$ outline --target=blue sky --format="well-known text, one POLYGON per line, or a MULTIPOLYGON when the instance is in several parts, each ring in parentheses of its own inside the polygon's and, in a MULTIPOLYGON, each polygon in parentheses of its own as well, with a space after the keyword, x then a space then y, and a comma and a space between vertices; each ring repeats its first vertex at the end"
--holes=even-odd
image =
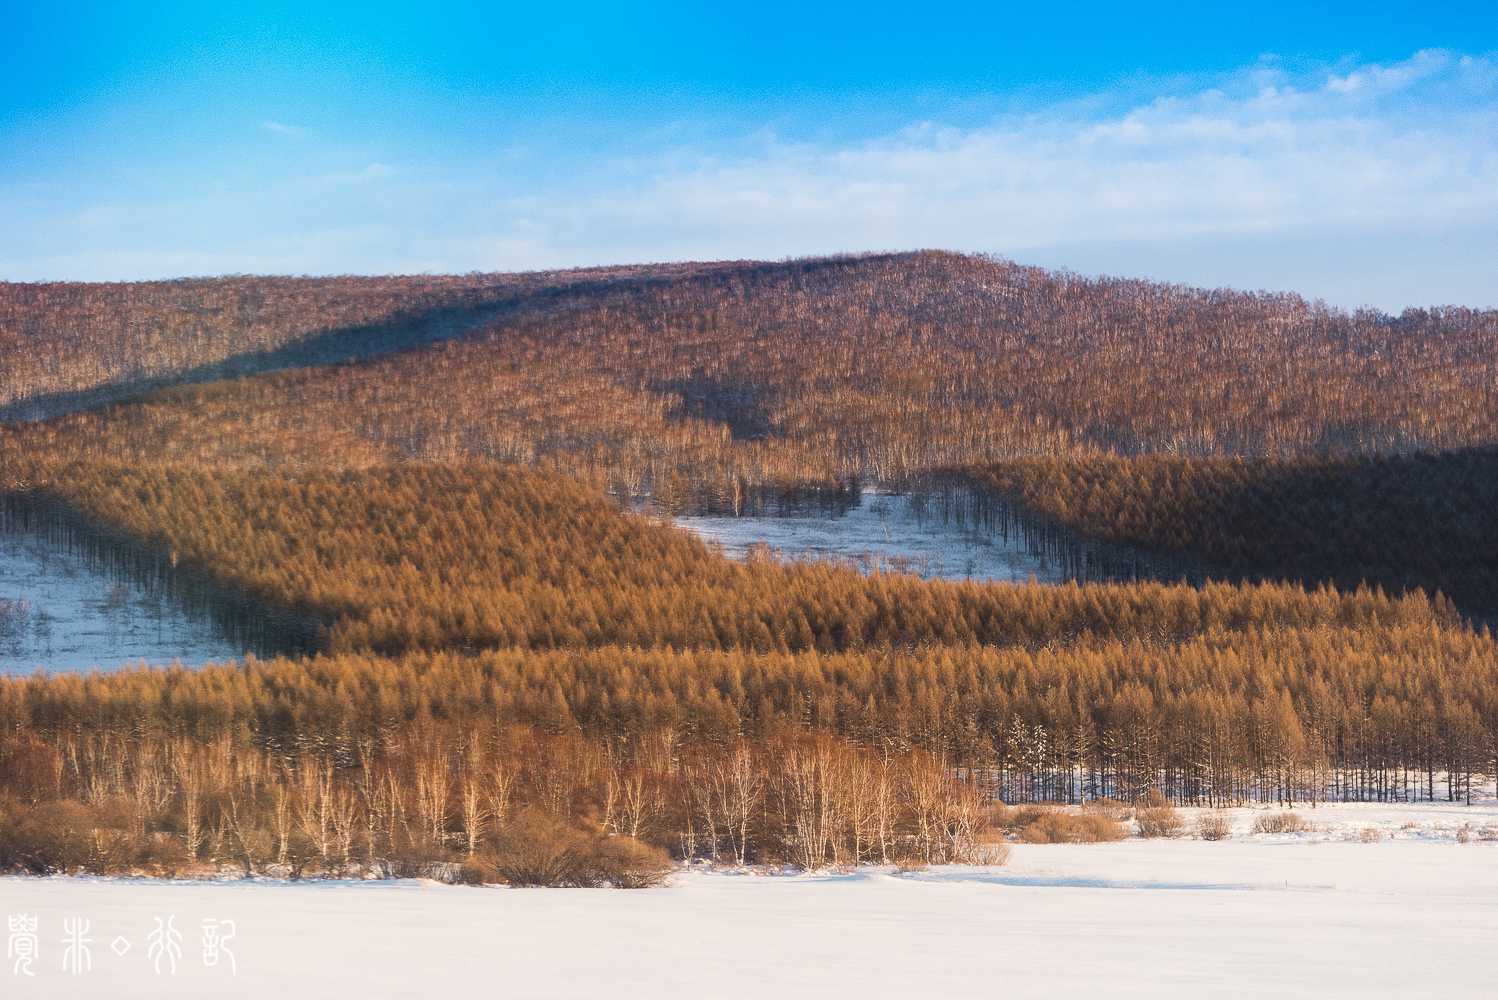
POLYGON ((942 4, 352 5, 11 8, 0 52, 0 278, 113 280, 240 272, 320 274, 532 269, 622 262, 788 256, 923 247, 997 253, 1026 263, 1205 285, 1295 290, 1342 306, 1498 305, 1498 15, 1490 3, 1182 5, 942 4))

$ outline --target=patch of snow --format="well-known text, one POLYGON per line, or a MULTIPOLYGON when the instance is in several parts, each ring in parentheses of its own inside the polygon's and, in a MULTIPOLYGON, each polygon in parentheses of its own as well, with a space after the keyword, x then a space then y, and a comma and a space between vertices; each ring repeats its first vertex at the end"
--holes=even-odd
POLYGON ((64 671, 115 670, 142 662, 164 666, 178 661, 194 666, 240 658, 244 653, 216 636, 209 620, 188 618, 168 593, 137 587, 91 570, 84 561, 29 533, 0 531, 0 601, 6 602, 0 609, 0 671, 12 676, 37 670, 64 671))
POLYGON ((730 558, 746 558, 754 547, 764 544, 787 560, 838 558, 854 562, 865 571, 906 572, 930 579, 1026 582, 1033 576, 1038 582, 1061 583, 1059 571, 1029 554, 1012 534, 1007 538, 972 524, 943 523, 940 517, 919 514, 903 496, 865 492, 862 503, 839 516, 681 517, 674 522, 707 541, 716 541, 730 558))

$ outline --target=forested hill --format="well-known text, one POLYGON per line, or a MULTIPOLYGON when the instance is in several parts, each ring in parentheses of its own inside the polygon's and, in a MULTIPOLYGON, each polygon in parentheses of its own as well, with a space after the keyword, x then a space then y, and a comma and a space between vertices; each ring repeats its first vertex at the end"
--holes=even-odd
POLYGON ((234 279, 122 286, 5 286, 0 292, 0 380, 11 415, 115 402, 0 427, 0 530, 24 531, 89 566, 181 595, 268 652, 311 653, 221 667, 0 679, 0 869, 175 872, 234 858, 246 870, 419 873, 500 850, 536 815, 567 836, 627 833, 679 853, 817 865, 876 857, 857 817, 887 809, 888 829, 926 861, 959 856, 980 829, 929 803, 1116 798, 1207 803, 1467 796, 1498 768, 1498 641, 1472 617, 1498 605, 1498 313, 1448 309, 1389 316, 1339 312, 1298 298, 1080 278, 975 256, 920 254, 462 278, 234 279), (909 493, 912 507, 1021 535, 1079 578, 1094 564, 1115 582, 1056 586, 934 581, 831 562, 732 561, 671 525, 670 514, 844 511, 872 484, 909 493), (727 814, 712 780, 765 789, 727 814))
MULTIPOLYGON (((663 265, 528 274, 365 278, 231 278, 116 285, 0 285, 0 418, 44 416, 126 397, 145 388, 346 359, 456 336, 479 343, 428 350, 357 376, 392 383, 458 379, 464 391, 512 393, 508 372, 543 390, 563 389, 576 378, 596 380, 617 425, 660 416, 705 420, 737 437, 802 442, 827 457, 834 472, 886 476, 913 467, 1095 450, 1197 454, 1375 453, 1470 446, 1493 441, 1498 313, 1449 308, 1389 315, 1333 310, 1294 295, 1208 290, 1127 280, 1090 280, 983 257, 923 252, 782 262, 663 265)), ((463 391, 434 421, 482 418, 463 391)), ((603 416, 569 429, 591 447, 612 430, 603 416)), ((511 433, 504 447, 520 455, 549 447, 547 441, 511 433)), ((421 425, 422 440, 444 431, 421 425)), ((549 423, 559 414, 531 409, 549 423)))
POLYGON ((327 363, 157 390, 124 402, 0 429, 0 463, 18 469, 71 460, 240 470, 290 468, 370 469, 394 463, 496 461, 554 470, 629 504, 650 503, 663 512, 729 514, 844 508, 870 485, 916 492, 954 483, 1014 509, 1079 576, 1212 577, 1446 591, 1466 613, 1492 618, 1495 602, 1493 446, 1498 446, 1498 312, 1448 308, 1389 315, 1334 310, 1293 295, 1209 290, 1044 271, 990 258, 923 252, 764 263, 683 264, 513 275, 350 279, 231 278, 133 285, 0 285, 0 406, 28 412, 130 393, 148 385, 309 361, 327 363), (1128 549, 1129 566, 1115 572, 1112 554, 1086 545, 1128 549))

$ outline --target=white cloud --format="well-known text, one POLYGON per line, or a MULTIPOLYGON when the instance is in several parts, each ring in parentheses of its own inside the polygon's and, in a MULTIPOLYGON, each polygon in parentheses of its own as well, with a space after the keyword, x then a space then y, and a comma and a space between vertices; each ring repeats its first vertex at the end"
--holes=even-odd
MULTIPOLYGON (((1449 232, 1487 228, 1498 240, 1498 100, 1490 62, 1423 52, 1398 66, 1366 66, 1310 87, 1285 79, 1262 89, 1252 86, 1259 70, 1233 86, 1155 100, 1103 119, 1069 114, 1067 108, 977 128, 955 129, 926 124, 839 149, 766 141, 753 155, 693 157, 683 154, 619 166, 617 176, 642 179, 600 192, 553 197, 551 219, 542 208, 544 241, 561 250, 600 238, 658 256, 766 256, 848 249, 930 246, 994 250, 1022 259, 1050 256, 1049 250, 1130 245, 1136 269, 1173 257, 1170 248, 1181 240, 1249 246, 1256 240, 1280 253, 1297 243, 1322 246, 1387 235, 1388 270, 1408 265, 1426 274, 1450 247, 1449 232)), ((1359 288, 1325 252, 1296 272, 1301 286, 1359 288)), ((1257 267, 1250 261, 1240 275, 1194 272, 1184 279, 1250 285, 1258 272, 1283 276, 1283 269, 1257 267)), ((1387 275, 1370 272, 1353 302, 1389 303, 1387 275)), ((1498 304, 1490 284, 1459 290, 1473 304, 1498 304)))
MULTIPOLYGON (((1354 65, 1294 77, 1269 58, 1235 75, 1105 112, 1106 94, 965 128, 924 120, 884 135, 840 144, 785 141, 761 122, 746 122, 740 143, 678 147, 646 154, 540 159, 497 148, 487 159, 421 161, 410 152, 352 153, 268 178, 253 169, 223 185, 175 186, 170 197, 103 200, 60 215, 28 193, 34 211, 0 227, 12 261, 0 261, 4 276, 147 277, 125 265, 133 253, 143 269, 181 259, 239 271, 267 269, 309 273, 537 268, 631 261, 785 256, 850 250, 931 247, 998 252, 1025 261, 1212 285, 1291 288, 1347 305, 1373 303, 1388 308, 1444 301, 1498 307, 1498 255, 1472 251, 1498 235, 1498 66, 1487 59, 1424 51, 1397 65, 1354 65)), ((302 133, 267 121, 265 129, 302 133)))

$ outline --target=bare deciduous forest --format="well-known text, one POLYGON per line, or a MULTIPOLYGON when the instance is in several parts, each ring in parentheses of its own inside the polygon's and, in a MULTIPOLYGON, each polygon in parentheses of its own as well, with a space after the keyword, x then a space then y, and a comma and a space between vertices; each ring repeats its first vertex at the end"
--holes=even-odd
POLYGON ((1003 832, 1107 839, 1130 810, 1260 800, 1460 798, 1498 769, 1498 652, 1483 620, 1494 615, 1498 315, 1458 309, 1348 314, 1290 296, 1214 291, 1051 273, 980 257, 921 254, 451 278, 202 280, 137 286, 0 286, 5 414, 50 417, 0 428, 4 528, 40 533, 127 573, 171 578, 219 603, 265 657, 239 666, 0 681, 0 864, 32 870, 177 871, 221 864, 292 874, 362 870, 570 884, 650 884, 673 857, 798 864, 999 860, 1003 832), (842 510, 870 486, 906 492, 933 512, 1018 534, 1085 583, 1057 587, 932 582, 827 563, 732 562, 670 525, 672 514, 842 510), (1038 820, 1049 803, 1100 802, 1087 821, 1038 820))

